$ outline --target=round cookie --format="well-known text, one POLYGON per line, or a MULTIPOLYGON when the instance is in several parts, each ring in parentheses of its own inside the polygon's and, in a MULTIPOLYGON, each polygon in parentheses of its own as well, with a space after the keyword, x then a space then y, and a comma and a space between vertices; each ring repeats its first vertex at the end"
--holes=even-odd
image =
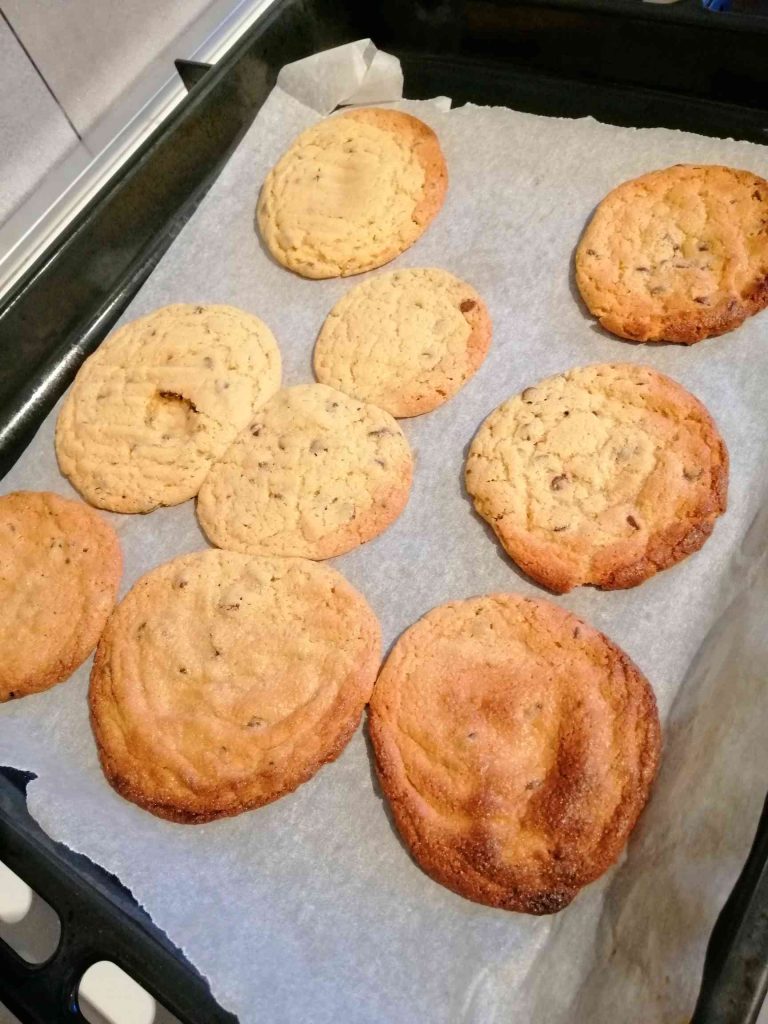
POLYGON ((314 353, 314 369, 318 380, 364 401, 374 403, 397 417, 412 417, 431 411, 450 399, 480 367, 491 344, 491 321, 485 304, 474 289, 450 273, 437 269, 403 269, 380 275, 358 284, 333 307, 319 334, 314 353))
POLYGON ((436 607, 401 636, 384 665, 371 698, 369 720, 379 779, 399 831, 418 864, 436 881, 467 898, 491 906, 534 914, 553 913, 565 907, 582 887, 599 877, 618 858, 647 800, 660 755, 660 731, 654 695, 648 682, 621 650, 595 629, 549 602, 498 593, 436 607))
POLYGON ((467 489, 479 514, 489 522, 507 552, 529 576, 557 594, 582 584, 592 584, 604 589, 629 588, 700 549, 726 507, 728 456, 724 443, 705 407, 676 382, 650 368, 626 364, 604 364, 575 369, 550 378, 503 403, 486 419, 471 444, 465 471, 467 489))
POLYGON ((322 384, 297 386, 280 391, 261 410, 252 424, 213 466, 198 495, 197 516, 208 538, 219 547, 253 554, 288 555, 324 560, 343 553, 379 535, 399 516, 407 501, 412 479, 412 458, 409 445, 395 419, 376 406, 364 404, 322 384))
POLYGON ((22 491, 0 496, 0 702, 43 691, 68 678, 93 650, 115 602, 122 569, 122 556, 116 532, 93 510, 81 502, 66 499, 54 493, 22 491))
POLYGON ((768 304, 768 182, 750 172, 719 166, 676 165, 621 184, 601 201, 576 250, 576 281, 587 307, 605 329, 624 338, 640 341, 667 341, 688 344, 731 330, 768 304))
POLYGON ((126 513, 148 512, 157 507, 178 504, 195 496, 212 462, 221 455, 252 418, 254 411, 280 387, 281 360, 274 336, 260 319, 233 307, 212 305, 171 305, 118 328, 82 366, 67 397, 57 422, 56 447, 60 468, 87 501, 98 507, 126 513))
POLYGON ((447 170, 437 137, 427 125, 411 115, 395 110, 365 108, 350 110, 316 124, 297 137, 266 178, 259 197, 257 216, 261 236, 273 257, 285 267, 309 279, 347 276, 380 267, 410 247, 421 235, 442 207, 447 187, 447 170))
POLYGON ((152 570, 138 581, 112 615, 98 648, 91 677, 90 704, 92 725, 105 775, 118 793, 160 817, 184 823, 202 822, 240 813, 278 799, 312 777, 322 765, 337 758, 355 730, 371 691, 381 656, 379 623, 364 598, 333 569, 300 559, 264 559, 210 550, 177 558, 152 570))

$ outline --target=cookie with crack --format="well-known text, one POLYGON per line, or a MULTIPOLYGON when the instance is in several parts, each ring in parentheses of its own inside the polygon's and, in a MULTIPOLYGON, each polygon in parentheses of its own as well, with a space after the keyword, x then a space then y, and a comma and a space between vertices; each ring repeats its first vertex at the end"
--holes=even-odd
POLYGON ((499 406, 484 422, 471 444, 465 471, 466 485, 477 511, 491 526, 507 552, 530 577, 557 594, 590 583, 606 590, 633 587, 699 549, 711 533, 717 518, 725 511, 728 479, 728 457, 725 445, 707 409, 678 383, 648 367, 625 364, 604 364, 575 369, 545 380, 499 406))
POLYGON ((587 307, 605 329, 623 338, 639 341, 665 341, 689 344, 732 330, 768 304, 768 181, 748 171, 713 165, 676 165, 621 184, 601 201, 576 250, 576 281, 587 307))
POLYGON ((619 856, 647 800, 659 759, 660 731, 654 695, 646 679, 624 653, 601 633, 551 602, 498 593, 436 607, 400 637, 379 674, 370 703, 369 722, 379 779, 400 833, 418 864, 435 880, 472 901, 529 914, 551 914, 568 905, 582 887, 598 878, 619 856))
POLYGON ((97 507, 125 513, 149 512, 158 506, 178 504, 195 496, 212 462, 224 452, 257 410, 280 386, 281 368, 279 351, 272 333, 259 318, 236 308, 217 305, 171 305, 118 328, 81 367, 61 411, 56 428, 56 449, 60 468, 85 499, 97 507))
POLYGON ((268 175, 261 190, 257 210, 259 231, 272 256, 282 265, 306 278, 324 278, 354 275, 383 265, 407 249, 418 239, 442 207, 447 187, 447 170, 436 134, 424 122, 404 112, 379 108, 353 109, 322 121, 300 134, 268 175))
POLYGON ((118 539, 113 529, 89 506, 48 492, 20 491, 0 496, 0 702, 46 690, 69 677, 94 649, 114 604, 122 571, 122 556, 118 539))
POLYGON ((313 358, 317 379, 365 402, 372 402, 399 418, 415 416, 433 410, 450 399, 476 372, 489 351, 492 324, 485 304, 474 288, 444 270, 423 268, 398 270, 374 277, 354 287, 335 305, 320 331, 313 358))
POLYGON ((105 775, 119 794, 159 816, 188 824, 233 815, 278 799, 312 777, 322 765, 337 758, 355 730, 371 691, 380 660, 379 622, 363 597, 335 570, 306 560, 254 558, 231 552, 210 550, 183 556, 155 568, 139 580, 111 616, 95 657, 89 693, 92 725, 105 775))
POLYGON ((198 495, 197 509, 199 521, 209 539, 219 547, 254 554, 291 555, 323 560, 343 553, 379 535, 399 516, 407 501, 412 479, 412 458, 409 445, 396 421, 385 410, 358 401, 321 383, 290 388, 277 393, 210 471, 198 495))

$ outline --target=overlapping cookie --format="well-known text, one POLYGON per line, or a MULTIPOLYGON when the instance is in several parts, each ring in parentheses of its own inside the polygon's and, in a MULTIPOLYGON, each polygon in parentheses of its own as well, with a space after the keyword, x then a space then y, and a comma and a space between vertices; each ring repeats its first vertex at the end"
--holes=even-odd
POLYGON ((279 392, 262 408, 252 423, 213 466, 199 492, 197 507, 199 521, 210 540, 220 547, 253 554, 291 555, 317 559, 331 558, 376 537, 399 516, 408 499, 413 473, 411 448, 396 421, 387 412, 321 384, 296 386, 279 392))
POLYGON ((56 447, 60 468, 87 501, 100 508, 129 513, 146 512, 160 506, 177 504, 195 496, 212 462, 223 453, 259 407, 280 386, 281 368, 279 351, 272 333, 259 318, 233 307, 214 305, 171 305, 121 327, 83 364, 67 397, 57 423, 56 447))

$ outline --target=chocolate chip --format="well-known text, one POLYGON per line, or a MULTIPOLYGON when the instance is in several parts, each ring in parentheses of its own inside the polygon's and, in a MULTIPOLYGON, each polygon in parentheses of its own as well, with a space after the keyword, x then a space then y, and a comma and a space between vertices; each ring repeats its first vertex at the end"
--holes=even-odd
POLYGON ((265 721, 257 716, 253 716, 246 724, 246 728, 260 728, 265 725, 265 721))
POLYGON ((568 528, 566 524, 561 526, 557 526, 553 528, 553 532, 560 532, 564 531, 568 528))
POLYGON ((271 464, 267 461, 259 461, 257 464, 259 469, 264 469, 270 466, 271 464))
POLYGON ((761 201, 763 197, 761 193, 758 189, 754 189, 756 190, 752 193, 752 198, 761 201))
POLYGON ((698 247, 698 251, 702 252, 709 251, 710 249, 709 245, 706 243, 701 242, 703 243, 699 243, 698 247))
POLYGON ((472 731, 467 734, 467 738, 469 739, 473 739, 475 738, 477 734, 475 731, 472 731))
POLYGON ((694 297, 694 301, 699 304, 708 305, 709 301, 708 297, 704 296, 697 296, 699 297, 694 297))
POLYGON ((576 626, 573 631, 573 638, 577 640, 580 636, 580 627, 576 626))
POLYGON ((695 469, 684 469, 683 474, 684 478, 689 481, 693 481, 697 480, 701 477, 703 470, 699 468, 695 469))
POLYGON ((253 425, 250 428, 251 435, 255 437, 259 437, 262 429, 262 425, 253 425))
POLYGON ((595 249, 590 248, 586 250, 587 255, 592 256, 596 256, 598 255, 595 249))
POLYGON ((182 579, 177 581, 176 585, 178 589, 182 589, 186 587, 188 585, 188 581, 184 579, 182 579))
POLYGON ((551 489, 557 491, 562 490, 567 487, 569 482, 566 474, 560 474, 552 479, 550 485, 551 489))
POLYGON ((230 611, 237 610, 241 607, 239 603, 232 603, 227 605, 222 606, 224 610, 230 611))
POLYGON ((649 272, 649 268, 645 266, 638 266, 634 269, 638 272, 647 273, 649 272))
POLYGON ((199 305, 195 307, 194 312, 197 314, 202 314, 204 311, 204 307, 199 305))
POLYGON ((521 395, 522 400, 527 404, 532 404, 533 397, 535 396, 535 388, 526 388, 521 395))
POLYGON ((636 519, 632 515, 628 515, 626 518, 627 523, 636 530, 640 528, 639 524, 636 519))
POLYGON ((379 428, 368 432, 368 437, 378 437, 389 436, 394 432, 388 428, 379 428))
POLYGON ((187 674, 187 668, 182 666, 182 667, 179 668, 179 673, 182 674, 187 674))
POLYGON ((460 310, 462 313, 467 312, 475 308, 476 304, 475 300, 467 299, 461 302, 460 306, 460 310))

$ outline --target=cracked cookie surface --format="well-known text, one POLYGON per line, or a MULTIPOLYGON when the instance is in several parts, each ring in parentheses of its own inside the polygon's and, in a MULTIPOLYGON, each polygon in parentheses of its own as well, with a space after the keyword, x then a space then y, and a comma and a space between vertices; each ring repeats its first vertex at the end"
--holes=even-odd
POLYGON ((142 576, 112 615, 99 645, 90 683, 91 720, 104 773, 112 786, 126 798, 161 817, 187 823, 207 821, 261 806, 295 789, 340 754, 358 724, 372 688, 380 658, 380 632, 377 619, 363 597, 336 570, 301 559, 268 559, 210 550, 177 558, 142 576))
POLYGON ((575 259, 577 285, 588 308, 604 328, 621 337, 639 341, 667 341, 689 344, 730 331, 768 304, 768 182, 750 172, 716 165, 676 165, 621 184, 601 201, 578 246, 575 259))
POLYGON ((582 887, 601 875, 619 856, 647 799, 659 760, 660 730, 652 687, 625 654, 598 631, 550 602, 497 593, 436 607, 401 636, 382 668, 370 702, 369 723, 380 782, 402 836, 418 864, 435 880, 472 901, 531 914, 554 913, 567 905, 582 887))
POLYGON ((580 368, 547 379, 503 403, 486 419, 471 444, 465 471, 466 485, 477 511, 491 526, 509 555, 530 577, 556 593, 587 583, 609 590, 632 587, 702 547, 726 505, 729 462, 726 447, 707 409, 678 383, 648 367, 625 364, 605 364, 580 368))
POLYGON ((333 307, 320 332, 313 357, 317 379, 365 402, 372 402, 397 417, 411 417, 433 410, 451 398, 477 370, 487 354, 491 339, 491 321, 485 304, 473 288, 445 270, 425 268, 399 270, 380 275, 355 286, 333 307))
POLYGON ((356 400, 320 383, 281 390, 261 409, 251 424, 212 468, 198 494, 197 515, 208 538, 219 547, 255 554, 294 555, 320 560, 341 554, 377 536, 399 516, 407 501, 412 479, 412 455, 407 441, 396 421, 383 409, 356 400))
POLYGON ((24 491, 0 496, 0 702, 43 691, 68 678, 94 649, 115 602, 122 570, 122 556, 118 539, 113 529, 92 509, 80 501, 69 500, 53 493, 24 491))
POLYGON ((273 257, 285 267, 309 279, 348 276, 379 267, 413 245, 442 207, 447 187, 447 170, 437 137, 430 127, 411 115, 395 110, 362 108, 348 111, 323 121, 301 133, 266 177, 258 200, 257 217, 261 235, 273 257))
POLYGON ((116 330, 80 368, 60 414, 56 431, 56 450, 60 468, 86 500, 98 507, 125 513, 146 512, 163 505, 175 505, 195 496, 210 466, 251 419, 255 410, 280 387, 281 371, 280 354, 272 333, 258 317, 226 305, 178 305, 161 308, 116 330))

